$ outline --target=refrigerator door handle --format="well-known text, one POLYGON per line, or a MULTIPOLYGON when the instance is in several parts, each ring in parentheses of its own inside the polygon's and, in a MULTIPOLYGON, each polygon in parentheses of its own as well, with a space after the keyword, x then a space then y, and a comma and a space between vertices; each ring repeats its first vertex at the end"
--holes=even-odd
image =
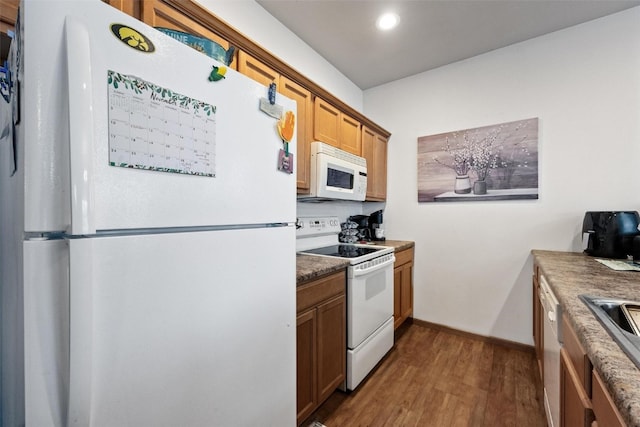
POLYGON ((86 25, 70 15, 65 20, 65 28, 67 59, 69 99, 70 178, 71 189, 71 226, 70 233, 74 235, 95 234, 93 188, 93 170, 94 142, 93 94, 90 36, 86 25))
POLYGON ((93 270, 92 247, 92 239, 69 239, 69 246, 70 259, 69 264, 69 361, 69 383, 68 426, 87 426, 91 425, 93 340, 93 299, 92 274, 93 270))

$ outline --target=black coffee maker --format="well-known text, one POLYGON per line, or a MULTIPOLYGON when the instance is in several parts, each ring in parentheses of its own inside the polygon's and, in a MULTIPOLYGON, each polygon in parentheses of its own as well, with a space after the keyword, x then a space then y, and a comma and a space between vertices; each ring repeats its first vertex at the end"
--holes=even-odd
POLYGON ((632 255, 634 260, 640 259, 640 245, 637 238, 640 234, 638 230, 638 226, 640 222, 640 215, 635 211, 590 211, 585 213, 583 224, 583 248, 585 253, 589 255, 599 257, 624 259, 632 255))
POLYGON ((368 220, 368 224, 370 231, 371 239, 377 241, 385 241, 385 231, 383 225, 383 210, 378 211, 374 212, 369 216, 368 220))

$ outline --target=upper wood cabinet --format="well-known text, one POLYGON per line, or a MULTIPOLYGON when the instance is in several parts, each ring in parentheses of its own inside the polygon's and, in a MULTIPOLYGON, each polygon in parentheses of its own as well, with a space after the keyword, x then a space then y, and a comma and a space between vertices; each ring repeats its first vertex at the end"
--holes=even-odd
POLYGON ((0 64, 7 58, 11 41, 10 37, 7 35, 8 31, 13 31, 17 17, 18 11, 19 0, 0 0, 0 64))
POLYGON ((310 150, 313 139, 313 104, 311 92, 293 81, 281 75, 278 87, 278 91, 287 97, 296 101, 297 105, 297 122, 296 126, 297 132, 297 158, 296 162, 297 172, 297 188, 299 194, 308 194, 310 190, 310 150))
POLYGON ((386 199, 387 181, 387 139, 373 130, 363 125, 362 128, 362 155, 367 161, 367 187, 366 200, 371 201, 383 201, 386 199))
POLYGON ((278 84, 280 76, 279 73, 245 52, 241 50, 238 54, 238 71, 250 78, 268 87, 272 83, 278 84))
POLYGON ((0 32, 6 34, 9 30, 13 31, 14 27, 17 17, 19 2, 19 0, 0 0, 0 32))
POLYGON ((340 117, 340 132, 339 134, 340 148, 346 151, 360 156, 362 151, 361 130, 361 125, 359 121, 341 112, 340 117))
POLYGON ((340 125, 340 111, 332 105, 317 96, 314 101, 314 118, 313 134, 315 140, 324 142, 335 147, 340 147, 339 139, 340 125))
POLYGON ((314 103, 314 139, 321 141, 356 155, 360 156, 362 151, 361 130, 361 123, 357 120, 321 98, 316 96, 314 103))
POLYGON ((140 11, 140 6, 141 2, 137 0, 103 0, 104 2, 121 11, 137 19, 141 20, 140 11))

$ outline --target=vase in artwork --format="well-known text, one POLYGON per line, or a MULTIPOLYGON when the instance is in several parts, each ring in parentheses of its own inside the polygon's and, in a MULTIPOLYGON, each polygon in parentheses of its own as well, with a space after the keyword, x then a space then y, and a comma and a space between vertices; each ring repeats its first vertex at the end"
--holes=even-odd
POLYGON ((474 182, 473 189, 473 193, 477 195, 482 195, 487 194, 487 185, 486 181, 482 180, 479 180, 474 182))
POLYGON ((454 192, 457 194, 467 194, 471 192, 471 183, 470 179, 468 175, 457 175, 454 187, 454 192))

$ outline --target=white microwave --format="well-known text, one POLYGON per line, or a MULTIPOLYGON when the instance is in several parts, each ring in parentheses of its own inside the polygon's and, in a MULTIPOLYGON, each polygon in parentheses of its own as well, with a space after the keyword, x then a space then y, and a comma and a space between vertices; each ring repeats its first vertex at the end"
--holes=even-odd
POLYGON ((365 201, 367 186, 367 174, 366 159, 344 151, 322 142, 317 141, 311 143, 310 196, 300 196, 303 198, 308 197, 360 201, 365 201))

